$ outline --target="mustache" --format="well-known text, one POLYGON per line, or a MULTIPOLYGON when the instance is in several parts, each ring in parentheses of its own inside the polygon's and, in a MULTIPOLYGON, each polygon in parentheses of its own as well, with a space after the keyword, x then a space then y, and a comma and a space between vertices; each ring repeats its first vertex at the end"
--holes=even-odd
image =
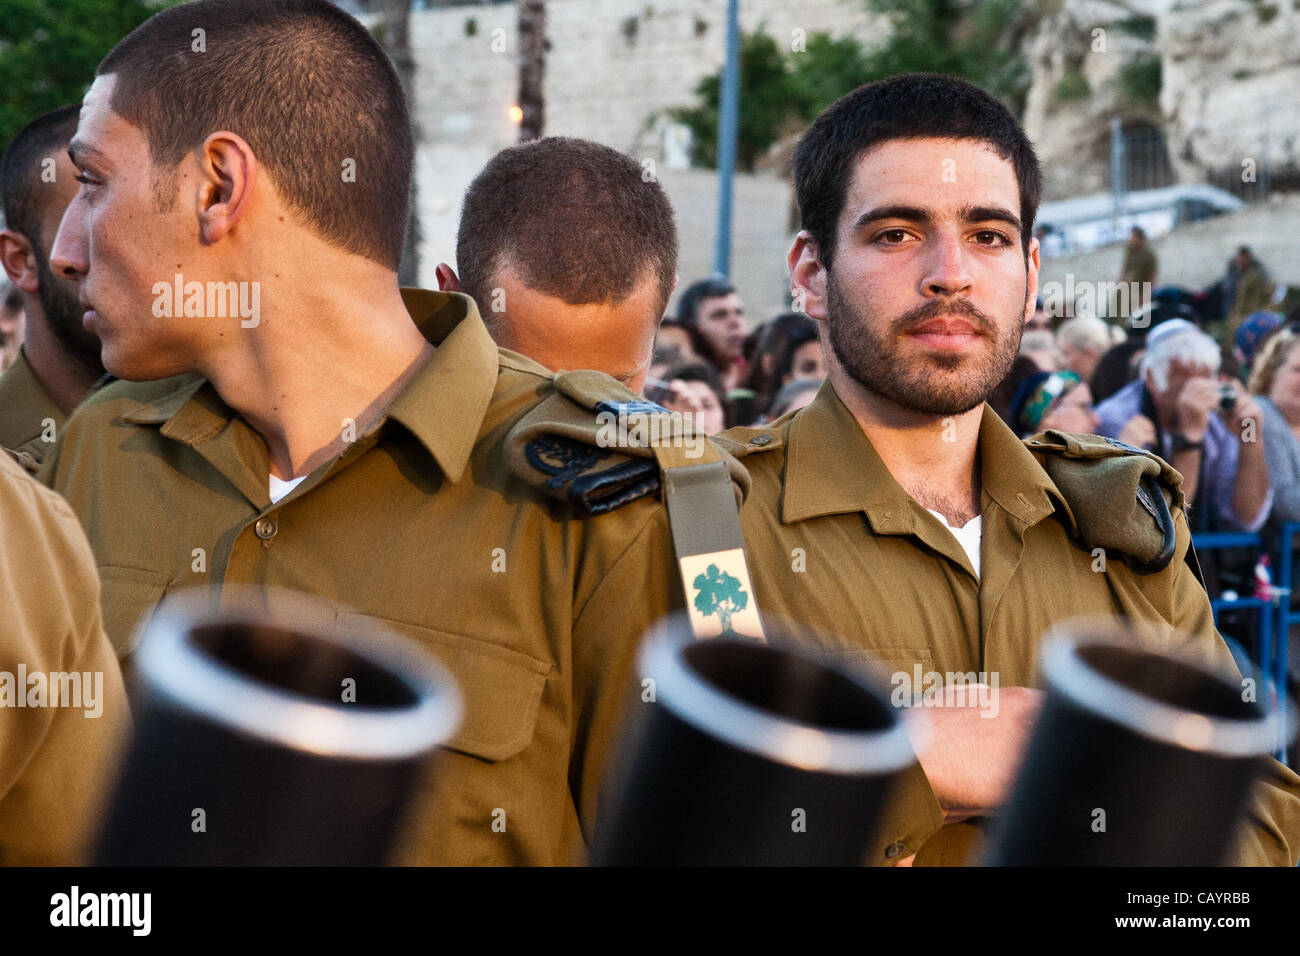
POLYGON ((906 313, 893 321, 891 331, 898 334, 907 334, 926 322, 941 317, 958 316, 968 321, 978 334, 991 338, 996 337, 996 325, 985 313, 966 299, 958 298, 949 300, 932 300, 906 313))

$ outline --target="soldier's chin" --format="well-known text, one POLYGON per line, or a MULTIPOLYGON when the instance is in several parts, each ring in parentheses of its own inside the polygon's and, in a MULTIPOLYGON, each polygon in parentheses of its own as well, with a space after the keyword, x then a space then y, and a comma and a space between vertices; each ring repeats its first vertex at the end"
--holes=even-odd
POLYGON ((104 341, 101 355, 104 369, 115 378, 130 381, 148 381, 168 378, 185 370, 161 365, 156 356, 133 354, 130 350, 121 348, 117 342, 104 341))

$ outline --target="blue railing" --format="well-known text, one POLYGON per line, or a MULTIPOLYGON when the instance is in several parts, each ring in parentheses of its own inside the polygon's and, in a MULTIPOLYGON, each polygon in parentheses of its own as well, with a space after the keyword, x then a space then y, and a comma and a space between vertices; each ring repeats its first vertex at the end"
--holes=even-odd
MULTIPOLYGON (((1292 623, 1300 622, 1300 610, 1292 611, 1290 605, 1293 562, 1293 537, 1300 532, 1300 522, 1284 524, 1280 530, 1278 550, 1273 566, 1276 570, 1271 600, 1248 596, 1225 597, 1212 595, 1210 602, 1217 628, 1220 613, 1225 610, 1254 610, 1256 619, 1254 646, 1250 654, 1273 701, 1282 702, 1286 701, 1289 629, 1292 623)), ((1248 548, 1260 554, 1264 551, 1262 536, 1256 533, 1236 532, 1212 532, 1193 535, 1193 543, 1198 553, 1225 548, 1248 548)), ((1287 749, 1284 742, 1275 754, 1282 763, 1287 763, 1287 749)))

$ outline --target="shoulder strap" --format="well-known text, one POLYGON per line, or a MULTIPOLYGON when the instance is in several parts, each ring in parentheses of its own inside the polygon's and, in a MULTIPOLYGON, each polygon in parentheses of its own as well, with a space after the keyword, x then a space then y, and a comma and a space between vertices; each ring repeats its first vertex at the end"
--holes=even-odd
POLYGON ((765 639, 746 559, 738 508, 749 487, 748 475, 737 460, 694 431, 687 418, 641 398, 601 373, 581 371, 558 374, 554 381, 556 392, 542 401, 512 429, 507 439, 507 454, 514 472, 542 492, 565 501, 581 516, 602 514, 657 491, 662 491, 692 631, 697 638, 740 635, 765 639))

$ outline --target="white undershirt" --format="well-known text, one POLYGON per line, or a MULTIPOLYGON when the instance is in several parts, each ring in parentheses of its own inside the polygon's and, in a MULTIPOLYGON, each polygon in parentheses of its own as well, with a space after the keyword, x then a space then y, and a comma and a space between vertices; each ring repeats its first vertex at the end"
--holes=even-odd
POLYGON ((980 554, 982 531, 982 516, 977 515, 962 527, 958 528, 951 526, 943 515, 930 509, 926 509, 939 520, 941 524, 951 532, 968 556, 978 579, 981 571, 980 554))
POLYGON ((303 476, 288 480, 281 480, 273 474, 269 474, 269 494, 272 503, 277 503, 301 483, 307 476, 303 476))

